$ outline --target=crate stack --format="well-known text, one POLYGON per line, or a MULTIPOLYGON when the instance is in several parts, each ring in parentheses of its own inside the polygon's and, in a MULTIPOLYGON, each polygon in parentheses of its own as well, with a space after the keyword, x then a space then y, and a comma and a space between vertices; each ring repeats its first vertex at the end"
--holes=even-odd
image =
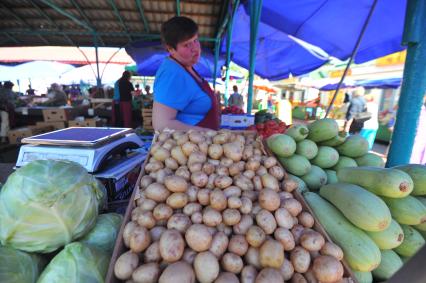
POLYGON ((143 108, 142 110, 143 128, 146 130, 153 131, 154 129, 152 123, 152 109, 147 108, 143 108))

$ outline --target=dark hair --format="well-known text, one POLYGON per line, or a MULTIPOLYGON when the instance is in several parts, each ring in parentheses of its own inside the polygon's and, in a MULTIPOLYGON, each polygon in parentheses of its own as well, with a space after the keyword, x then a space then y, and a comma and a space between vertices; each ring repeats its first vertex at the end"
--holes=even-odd
POLYGON ((126 79, 130 79, 131 77, 131 73, 128 71, 124 71, 122 75, 122 78, 126 79))
POLYGON ((5 87, 3 88, 12 89, 14 85, 11 81, 5 81, 3 86, 5 87))
POLYGON ((233 91, 236 92, 238 92, 238 88, 235 84, 233 87, 233 91))
POLYGON ((182 42, 189 39, 195 35, 196 35, 198 31, 198 27, 196 23, 191 19, 186 17, 180 16, 175 16, 162 24, 161 29, 161 38, 163 43, 175 49, 176 49, 178 43, 182 42))

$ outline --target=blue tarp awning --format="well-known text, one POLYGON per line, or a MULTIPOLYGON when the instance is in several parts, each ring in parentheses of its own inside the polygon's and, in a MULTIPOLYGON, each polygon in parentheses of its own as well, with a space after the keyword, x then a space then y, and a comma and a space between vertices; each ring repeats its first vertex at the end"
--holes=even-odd
MULTIPOLYGON (((168 53, 161 44, 157 42, 135 41, 126 46, 126 51, 132 58, 136 62, 137 66, 137 73, 142 76, 155 76, 156 72, 160 66, 163 61, 165 57, 169 55, 168 53)), ((202 55, 198 63, 194 67, 199 74, 205 78, 212 78, 214 70, 214 55, 207 50, 203 50, 202 55)), ((216 76, 220 78, 220 67, 224 64, 224 60, 221 57, 218 62, 216 76)))
POLYGON ((361 86, 367 89, 376 88, 383 88, 381 89, 392 88, 394 89, 399 88, 402 82, 402 78, 390 78, 388 79, 368 80, 363 80, 355 82, 357 86, 361 86))
MULTIPOLYGON (((336 90, 338 85, 338 83, 333 83, 335 84, 327 84, 319 88, 319 90, 323 91, 327 91, 336 90)), ((340 89, 351 87, 352 87, 354 86, 350 85, 343 83, 340 87, 340 89)))

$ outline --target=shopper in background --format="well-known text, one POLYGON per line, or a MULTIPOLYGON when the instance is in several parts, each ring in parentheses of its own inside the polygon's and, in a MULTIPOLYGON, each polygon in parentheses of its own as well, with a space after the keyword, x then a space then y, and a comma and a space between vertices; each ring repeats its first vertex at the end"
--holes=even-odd
POLYGON ((112 106, 112 118, 111 122, 114 127, 122 127, 122 121, 120 111, 120 95, 119 84, 119 80, 117 80, 114 85, 114 90, 112 106))
POLYGON ((66 93, 63 91, 62 86, 56 83, 52 83, 50 88, 47 94, 47 96, 48 100, 42 103, 38 104, 40 106, 55 106, 55 107, 67 105, 68 99, 66 93))
POLYGON ((228 100, 228 106, 236 106, 243 110, 244 107, 244 100, 242 95, 238 93, 238 88, 235 84, 233 87, 233 92, 230 96, 228 100))
POLYGON ((154 85, 153 125, 156 130, 160 130, 167 128, 180 130, 199 129, 208 128, 217 130, 220 124, 219 105, 214 93, 206 80, 199 75, 193 66, 199 61, 201 54, 201 48, 198 36, 198 26, 191 18, 177 16, 172 18, 163 24, 161 30, 161 34, 162 40, 170 56, 166 57, 157 72, 154 85))
POLYGON ((14 85, 12 82, 8 81, 0 88, 0 117, 1 121, 0 132, 1 143, 5 143, 7 140, 8 133, 10 129, 11 122, 11 118, 13 118, 14 110, 14 105, 15 95, 12 89, 14 85))
POLYGON ((366 110, 371 114, 371 118, 364 122, 362 130, 360 131, 360 135, 362 136, 368 141, 369 145, 369 150, 371 150, 374 144, 375 139, 379 125, 378 118, 379 112, 379 108, 378 104, 374 101, 374 98, 372 94, 368 94, 370 95, 365 95, 364 97, 366 101, 366 110))
POLYGON ((362 112, 364 112, 366 105, 365 99, 364 98, 365 90, 363 87, 359 87, 354 90, 346 115, 346 120, 344 128, 344 132, 353 134, 358 132, 362 129, 363 125, 363 123, 358 122, 354 119, 356 115, 362 112))
POLYGON ((131 82, 130 83, 131 73, 128 71, 124 71, 121 78, 118 80, 119 92, 120 108, 121 118, 123 122, 123 126, 127 128, 132 128, 132 96, 134 93, 134 88, 131 82))

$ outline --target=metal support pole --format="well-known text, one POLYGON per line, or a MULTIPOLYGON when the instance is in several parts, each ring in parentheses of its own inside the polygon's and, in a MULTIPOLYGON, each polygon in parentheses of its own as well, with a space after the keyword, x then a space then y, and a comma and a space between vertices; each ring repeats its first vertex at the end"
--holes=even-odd
POLYGON ((213 78, 213 87, 215 92, 216 90, 216 81, 217 77, 216 77, 218 65, 219 54, 220 50, 220 38, 218 38, 215 44, 214 61, 213 78))
POLYGON ((176 0, 176 15, 179 16, 181 15, 180 4, 180 0, 176 0))
POLYGON ((99 65, 98 49, 98 45, 97 38, 98 37, 94 36, 95 53, 96 59, 96 66, 97 72, 96 74, 97 88, 101 88, 102 86, 100 74, 99 65))
POLYGON ((397 115, 386 166, 389 167, 409 163, 414 143, 423 98, 426 93, 426 24, 426 2, 422 0, 409 0, 407 4, 407 8, 404 31, 403 42, 408 46, 400 97, 399 99, 397 115))
POLYGON ((338 93, 343 83, 351 64, 354 59, 356 55, 362 39, 364 35, 368 25, 376 6, 377 2, 377 0, 375 0, 373 3, 368 15, 366 21, 365 21, 360 34, 357 40, 353 50, 349 59, 349 61, 347 65, 335 91, 331 101, 326 111, 325 117, 326 119, 328 115, 332 108, 338 93))
POLYGON ((258 31, 258 24, 259 24, 263 0, 253 0, 249 2, 250 14, 250 44, 249 67, 249 83, 247 103, 247 113, 250 114, 252 109, 253 89, 255 67, 256 47, 256 43, 258 31))

